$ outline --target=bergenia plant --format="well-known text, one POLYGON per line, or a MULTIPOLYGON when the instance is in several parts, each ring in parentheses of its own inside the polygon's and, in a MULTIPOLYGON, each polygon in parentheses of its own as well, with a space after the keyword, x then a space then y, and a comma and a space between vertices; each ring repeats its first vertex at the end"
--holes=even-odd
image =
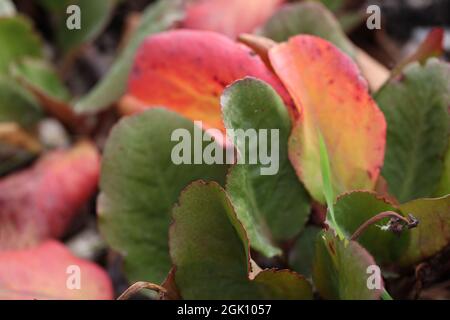
MULTIPOLYGON (((141 297, 193 300, 266 299, 310 300, 315 299, 385 299, 419 297, 426 281, 423 270, 429 269, 437 280, 450 270, 438 266, 448 258, 450 233, 450 65, 442 58, 444 29, 434 28, 414 53, 399 61, 390 72, 350 41, 343 29, 355 28, 362 17, 356 11, 343 16, 345 6, 327 1, 302 1, 290 3, 280 0, 249 1, 231 0, 161 0, 151 4, 139 18, 128 21, 121 51, 98 84, 81 98, 72 99, 83 77, 66 78, 69 88, 57 77, 92 56, 92 41, 101 35, 118 3, 109 0, 97 6, 78 0, 80 8, 97 14, 98 20, 89 16, 89 28, 55 33, 55 58, 49 60, 29 18, 15 11, 12 2, 0 10, 0 160, 0 271, 0 299, 128 299, 140 292, 141 297), (85 286, 77 291, 77 271, 82 271, 85 286), (119 270, 125 281, 110 278, 119 270), (88 260, 100 262, 106 270, 88 260), (51 64, 58 60, 57 71, 51 64)), ((65 4, 42 0, 39 8, 55 15, 65 8, 65 4)))

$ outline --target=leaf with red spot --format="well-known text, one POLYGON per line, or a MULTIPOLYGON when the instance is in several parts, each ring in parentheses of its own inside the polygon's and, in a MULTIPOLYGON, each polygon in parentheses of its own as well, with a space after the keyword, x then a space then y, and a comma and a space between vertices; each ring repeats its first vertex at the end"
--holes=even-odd
POLYGON ((184 0, 159 0, 153 2, 143 11, 137 27, 132 33, 129 38, 126 45, 117 57, 105 75, 88 94, 75 103, 74 108, 78 113, 94 113, 106 109, 113 104, 125 93, 126 89, 127 78, 132 66, 134 57, 138 48, 144 39, 150 35, 167 30, 173 27, 175 23, 181 19, 183 15, 184 0))
POLYGON ((215 33, 203 31, 180 30, 163 33, 147 38, 137 53, 136 60, 129 81, 128 95, 122 100, 121 111, 126 114, 133 113, 152 106, 163 106, 179 113, 190 119, 203 121, 205 127, 223 129, 220 105, 220 96, 224 88, 233 82, 246 76, 252 76, 260 79, 271 85, 286 101, 290 100, 281 83, 269 70, 258 56, 248 48, 231 40, 224 36, 215 33))
POLYGON ((318 37, 302 35, 292 38, 287 42, 272 48, 269 54, 274 69, 292 96, 300 114, 290 139, 290 158, 298 175, 314 198, 323 203, 324 199, 320 165, 319 136, 323 135, 330 158, 333 187, 336 195, 355 189, 373 189, 378 178, 385 152, 386 124, 384 116, 368 93, 367 84, 361 76, 355 63, 332 44, 318 37))
POLYGON ((186 12, 186 16, 181 26, 189 29, 206 30, 221 33, 233 38, 242 33, 250 33, 265 22, 285 0, 194 0, 188 6, 186 12))
POLYGON ((99 156, 96 148, 87 142, 83 142, 68 151, 55 151, 45 156, 35 165, 31 168, 4 178, 0 181, 0 249, 13 249, 26 247, 38 243, 47 238, 56 238, 62 236, 73 218, 93 193, 96 189, 99 172, 99 156))
POLYGON ((90 300, 104 300, 113 298, 113 290, 111 281, 105 271, 93 263, 76 257, 63 245, 57 241, 49 240, 38 246, 25 250, 0 252, 0 300, 29 300, 33 299, 44 300, 56 299, 69 300, 81 299, 90 300))

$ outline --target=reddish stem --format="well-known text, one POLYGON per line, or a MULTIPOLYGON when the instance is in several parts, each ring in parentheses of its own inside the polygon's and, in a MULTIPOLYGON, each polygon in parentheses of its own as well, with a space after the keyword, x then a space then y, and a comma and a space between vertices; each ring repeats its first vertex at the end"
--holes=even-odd
POLYGON ((146 282, 137 282, 131 286, 116 299, 119 300, 128 300, 129 298, 137 293, 143 289, 147 289, 152 290, 158 293, 166 293, 166 289, 158 285, 152 283, 146 282))
POLYGON ((350 240, 354 240, 358 239, 361 234, 370 226, 375 223, 387 217, 396 218, 404 222, 408 225, 412 224, 411 223, 408 219, 401 215, 393 211, 385 211, 387 212, 382 212, 374 216, 362 224, 353 234, 350 239, 350 240))

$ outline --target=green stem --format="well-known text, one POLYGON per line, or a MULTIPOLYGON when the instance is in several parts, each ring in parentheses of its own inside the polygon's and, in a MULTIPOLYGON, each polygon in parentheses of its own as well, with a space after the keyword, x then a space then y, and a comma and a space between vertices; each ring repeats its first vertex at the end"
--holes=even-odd
POLYGON ((345 234, 340 228, 335 219, 334 208, 334 192, 332 183, 331 178, 331 170, 329 158, 326 144, 322 135, 320 131, 318 131, 319 144, 320 160, 322 180, 324 195, 328 208, 330 215, 330 219, 329 224, 335 231, 340 239, 345 239, 345 234))
MULTIPOLYGON (((329 213, 329 224, 335 231, 338 237, 342 240, 346 238, 345 234, 337 223, 335 219, 334 208, 334 192, 332 183, 331 178, 331 168, 327 148, 325 141, 319 129, 318 131, 320 161, 323 189, 324 196, 328 207, 329 213)), ((393 300, 393 299, 384 287, 381 297, 384 300, 393 300)), ((362 232, 367 226, 366 224, 360 231, 362 232)))
POLYGON ((387 292, 388 291, 384 288, 382 293, 381 295, 381 299, 384 300, 394 300, 391 295, 387 292))

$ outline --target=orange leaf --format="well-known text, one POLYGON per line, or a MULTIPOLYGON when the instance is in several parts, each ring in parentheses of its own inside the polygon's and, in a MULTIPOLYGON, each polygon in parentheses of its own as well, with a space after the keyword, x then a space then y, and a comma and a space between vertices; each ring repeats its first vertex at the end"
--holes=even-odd
POLYGON ((265 22, 285 0, 197 0, 192 2, 188 6, 185 19, 182 24, 183 28, 213 31, 221 33, 233 38, 237 37, 240 33, 249 33, 265 22))
POLYGON ((66 151, 54 151, 43 157, 31 168, 3 178, 0 182, 0 250, 21 248, 38 243, 47 238, 54 238, 62 236, 73 218, 81 207, 86 202, 96 189, 99 173, 99 155, 95 147, 89 143, 84 142, 66 151))
POLYGON ((68 299, 104 300, 113 298, 113 290, 111 281, 106 273, 98 266, 91 262, 76 257, 62 244, 56 241, 50 240, 36 247, 25 250, 0 252, 0 299, 4 300, 33 299, 45 300, 54 299, 68 299), (79 274, 79 282, 76 281, 79 274))
POLYGON ((346 55, 330 43, 317 37, 304 35, 291 38, 289 42, 278 45, 269 52, 270 59, 276 72, 292 96, 300 114, 290 140, 290 157, 298 175, 314 198, 324 204, 319 148, 319 132, 322 134, 326 143, 331 163, 332 181, 336 195, 350 190, 361 189, 374 189, 383 161, 385 148, 386 126, 384 116, 368 93, 367 83, 361 76, 354 62, 346 55))
POLYGON ((236 80, 249 76, 258 78, 273 86, 284 99, 289 103, 289 96, 278 79, 269 70, 258 56, 246 46, 235 42, 220 34, 204 31, 179 30, 163 33, 147 38, 142 45, 137 54, 134 66, 130 75, 128 93, 122 100, 121 111, 126 114, 137 112, 152 106, 162 106, 177 112, 192 120, 200 120, 204 122, 205 127, 224 130, 221 114, 220 97, 224 88, 236 80))

